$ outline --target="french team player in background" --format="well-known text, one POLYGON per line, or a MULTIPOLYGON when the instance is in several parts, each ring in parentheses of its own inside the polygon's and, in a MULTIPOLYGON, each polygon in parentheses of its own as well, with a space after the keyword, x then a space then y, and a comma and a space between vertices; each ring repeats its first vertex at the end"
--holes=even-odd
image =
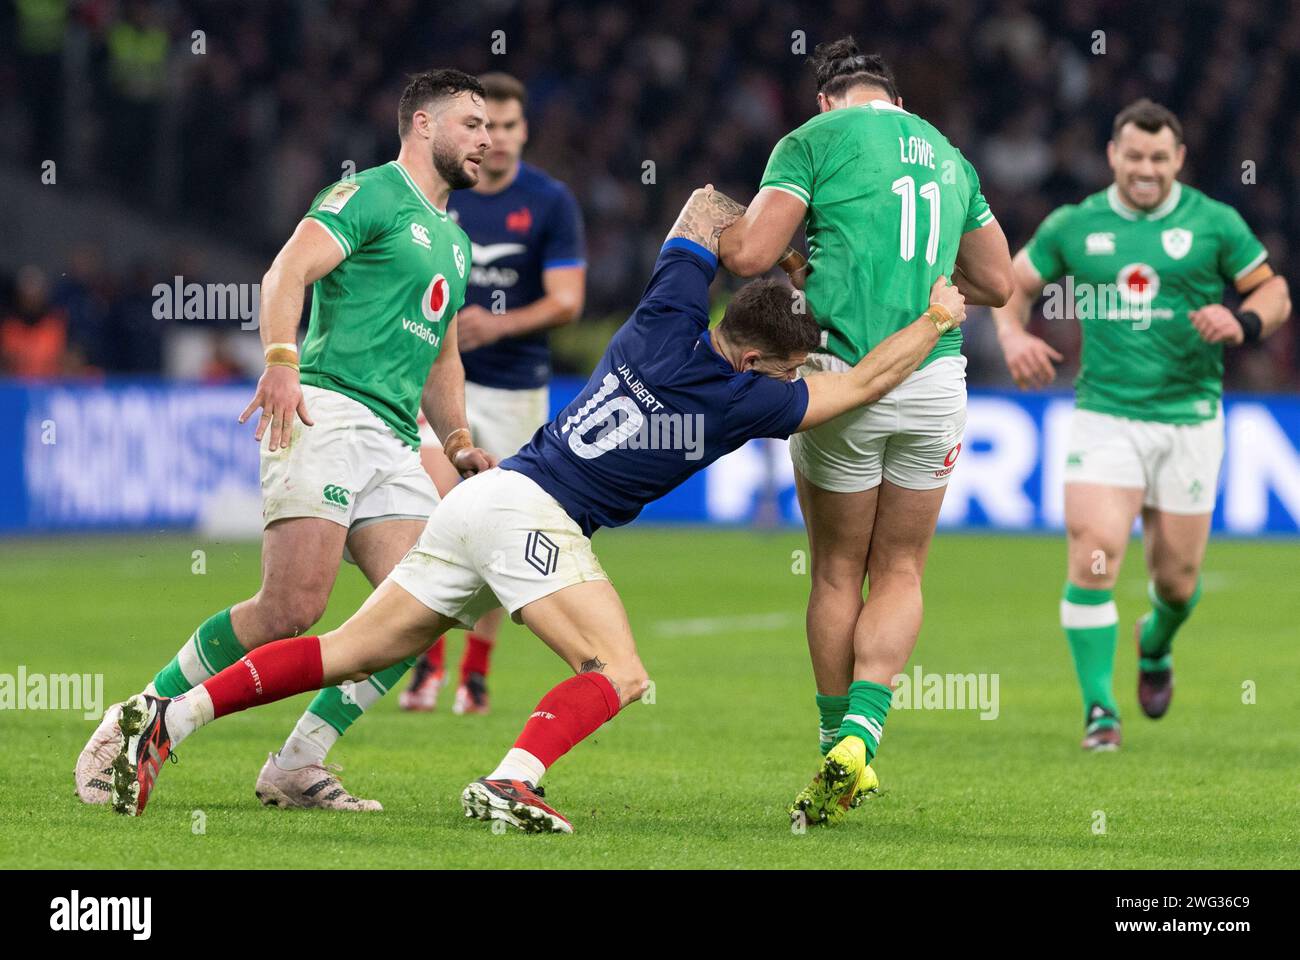
MULTIPOLYGON (((466 414, 477 445, 499 460, 516 453, 548 419, 550 367, 549 330, 580 318, 585 297, 586 268, 581 212, 568 187, 520 158, 528 139, 525 86, 504 72, 481 75, 492 144, 481 165, 479 181, 471 189, 453 193, 448 206, 450 215, 470 237, 474 252, 465 305, 457 315, 457 335, 466 377, 466 414)), ((487 680, 491 655, 502 618, 500 609, 487 612, 467 635, 452 707, 455 714, 481 714, 489 711, 487 680)), ((409 686, 399 697, 402 709, 424 711, 435 710, 445 678, 445 637, 441 637, 416 663, 409 686)), ((422 459, 443 496, 461 479, 447 460, 427 419, 421 418, 422 459)))

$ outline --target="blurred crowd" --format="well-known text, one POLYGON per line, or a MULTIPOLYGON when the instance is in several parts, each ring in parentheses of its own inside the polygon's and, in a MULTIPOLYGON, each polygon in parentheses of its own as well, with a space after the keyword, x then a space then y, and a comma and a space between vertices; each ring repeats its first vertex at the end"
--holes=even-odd
MULTIPOLYGON (((774 141, 815 112, 815 87, 804 59, 815 44, 850 32, 893 64, 906 107, 932 120, 973 160, 1014 251, 1048 211, 1107 184, 1104 146, 1117 110, 1142 95, 1163 102, 1182 116, 1188 147, 1187 181, 1238 208, 1268 247, 1276 269, 1289 274, 1300 235, 1300 119, 1289 94, 1300 86, 1300 5, 1282 0, 1133 3, 1129 0, 876 0, 870 4, 841 0, 661 0, 654 4, 544 0, 484 0, 458 5, 396 0, 17 0, 0 14, 0 153, 26 165, 57 157, 74 187, 107 191, 134 207, 242 245, 267 262, 322 185, 395 155, 395 105, 407 73, 437 65, 513 72, 528 85, 531 139, 524 156, 569 183, 583 207, 589 247, 588 317, 615 315, 635 304, 662 236, 689 190, 708 181, 743 200, 752 196, 774 141)), ((150 311, 150 287, 174 275, 166 250, 126 268, 108 267, 111 238, 101 238, 58 263, 31 264, 0 277, 0 372, 159 371, 159 322, 150 311)), ((1300 340, 1288 329, 1264 347, 1232 356, 1228 384, 1239 389, 1293 390, 1300 386, 1300 340)), ((1005 373, 987 322, 969 324, 972 381, 1004 382, 1005 373)), ((1037 320, 1040 331, 1070 356, 1077 355, 1077 329, 1037 320)), ((238 372, 215 350, 208 374, 217 379, 238 372)))

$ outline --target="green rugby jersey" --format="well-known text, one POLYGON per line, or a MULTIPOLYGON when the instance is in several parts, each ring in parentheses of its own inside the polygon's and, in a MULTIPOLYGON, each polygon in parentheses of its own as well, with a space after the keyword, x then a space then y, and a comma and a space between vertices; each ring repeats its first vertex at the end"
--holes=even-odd
POLYGON ((411 447, 419 449, 417 420, 421 393, 450 321, 464 303, 472 244, 462 229, 427 199, 399 163, 392 161, 330 186, 316 196, 306 216, 321 224, 342 249, 345 259, 314 285, 309 325, 300 360, 301 382, 348 395, 370 409, 411 447))
MULTIPOLYGON (((873 101, 819 114, 783 138, 774 149, 759 187, 787 191, 808 205, 805 217, 810 267, 805 290, 808 307, 823 330, 826 350, 853 365, 878 343, 915 320, 928 306, 930 288, 940 275, 952 276, 962 234, 993 221, 973 167, 931 123, 886 101, 873 101)), ((961 353, 962 331, 955 329, 943 335, 922 364, 961 353)))
POLYGON ((1264 262, 1266 251, 1236 210, 1192 188, 1175 182, 1166 200, 1147 213, 1124 207, 1114 185, 1074 205, 1061 206, 1043 221, 1025 249, 1031 264, 1048 286, 1044 312, 1048 319, 1078 317, 1083 341, 1080 371, 1075 384, 1077 408, 1128 418, 1178 424, 1201 422, 1217 416, 1222 389, 1223 346, 1204 342, 1188 319, 1191 311, 1222 301, 1225 282, 1238 280, 1264 262))

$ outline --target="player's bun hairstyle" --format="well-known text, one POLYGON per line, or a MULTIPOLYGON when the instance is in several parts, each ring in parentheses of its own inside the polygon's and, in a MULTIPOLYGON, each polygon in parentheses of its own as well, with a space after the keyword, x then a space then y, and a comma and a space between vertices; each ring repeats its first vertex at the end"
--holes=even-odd
POLYGON ((519 102, 522 108, 527 108, 527 93, 525 85, 514 76, 504 72, 487 72, 478 77, 487 99, 499 102, 514 100, 519 102))
POLYGON ((802 296, 784 282, 774 279, 758 279, 743 285, 731 299, 718 326, 728 340, 738 346, 760 350, 763 354, 784 357, 797 353, 810 352, 820 347, 821 335, 819 327, 804 305, 802 296))
POLYGON ((483 85, 474 76, 455 69, 443 69, 423 72, 409 77, 409 81, 400 98, 398 110, 399 136, 404 138, 411 129, 413 114, 418 110, 423 109, 434 101, 468 91, 482 98, 485 94, 483 85))
POLYGON ((1142 98, 1127 106, 1115 117, 1112 133, 1112 139, 1117 140, 1123 127, 1129 123, 1148 133, 1157 133, 1167 126, 1174 135, 1176 144, 1183 144, 1183 129, 1176 115, 1166 107, 1147 98, 1142 98))
POLYGON ((878 87, 884 90, 892 101, 896 101, 899 95, 896 81, 892 72, 879 54, 862 54, 854 38, 850 35, 837 40, 817 45, 809 59, 814 68, 819 92, 831 97, 840 97, 851 87, 863 85, 878 87))

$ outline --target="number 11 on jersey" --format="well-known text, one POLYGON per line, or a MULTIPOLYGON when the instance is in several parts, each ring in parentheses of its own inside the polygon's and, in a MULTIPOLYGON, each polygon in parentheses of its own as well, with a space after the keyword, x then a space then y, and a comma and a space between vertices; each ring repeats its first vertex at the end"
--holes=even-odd
MULTIPOLYGON (((904 175, 891 184, 891 191, 900 197, 901 204, 900 219, 900 258, 906 262, 912 260, 915 255, 916 215, 916 185, 912 176, 904 175)), ((929 228, 925 253, 926 264, 932 265, 936 263, 940 233, 940 211, 939 184, 934 181, 929 181, 920 186, 919 193, 927 202, 929 214, 929 228)))

